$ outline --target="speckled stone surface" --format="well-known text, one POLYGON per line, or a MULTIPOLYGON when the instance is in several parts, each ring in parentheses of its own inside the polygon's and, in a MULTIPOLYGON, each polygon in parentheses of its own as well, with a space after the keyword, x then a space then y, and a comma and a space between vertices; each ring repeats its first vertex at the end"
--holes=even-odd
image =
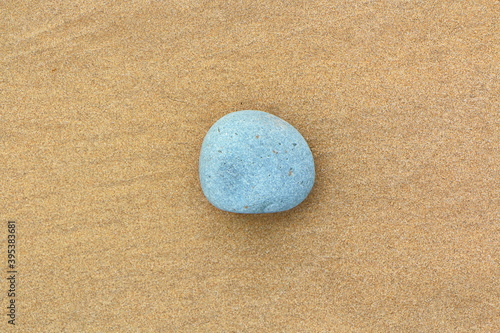
POLYGON ((215 206, 223 210, 238 213, 270 213, 283 211, 293 208, 304 200, 312 189, 315 178, 314 160, 310 148, 301 134, 290 124, 278 117, 262 111, 245 110, 227 114, 216 122, 207 133, 202 144, 199 163, 199 173, 202 190, 209 201, 215 206))

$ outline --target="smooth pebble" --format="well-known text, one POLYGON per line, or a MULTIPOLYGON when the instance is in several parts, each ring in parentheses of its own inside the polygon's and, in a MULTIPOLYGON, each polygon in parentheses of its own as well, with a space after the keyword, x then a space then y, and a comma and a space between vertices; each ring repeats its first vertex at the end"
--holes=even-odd
POLYGON ((270 213, 288 210, 300 204, 311 191, 315 178, 315 172, 313 156, 307 143, 301 134, 290 124, 278 117, 262 111, 245 110, 230 113, 222 117, 210 128, 203 141, 199 161, 199 175, 202 189, 206 197, 213 205, 221 210, 238 213, 270 213))

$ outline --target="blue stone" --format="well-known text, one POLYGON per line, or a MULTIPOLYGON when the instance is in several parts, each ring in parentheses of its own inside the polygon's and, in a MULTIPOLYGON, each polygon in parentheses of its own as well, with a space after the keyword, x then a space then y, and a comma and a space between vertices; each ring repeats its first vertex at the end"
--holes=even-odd
POLYGON ((263 111, 245 110, 230 113, 221 118, 210 128, 203 141, 199 161, 199 173, 202 190, 209 201, 218 208, 226 211, 238 213, 270 213, 283 211, 293 208, 304 200, 312 189, 315 178, 314 160, 310 148, 301 134, 290 124, 278 117, 263 111))

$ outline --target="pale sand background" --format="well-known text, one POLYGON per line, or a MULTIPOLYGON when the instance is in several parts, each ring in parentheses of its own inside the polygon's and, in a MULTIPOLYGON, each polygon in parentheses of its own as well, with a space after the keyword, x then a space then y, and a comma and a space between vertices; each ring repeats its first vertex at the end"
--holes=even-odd
MULTIPOLYGON (((29 1, 3 1, 0 5, 0 137, 1 213, 2 307, 6 306, 5 257, 6 219, 18 222, 20 261, 17 332, 498 332, 500 328, 500 156, 500 5, 499 1, 247 1, 29 1), (243 109, 256 109, 274 113, 299 129, 310 144, 316 160, 317 182, 306 202, 289 212, 262 216, 244 216, 218 211, 205 200, 197 179, 197 161, 201 140, 211 124, 226 113, 243 109)), ((7 331, 6 315, 0 316, 0 331, 7 331)))

